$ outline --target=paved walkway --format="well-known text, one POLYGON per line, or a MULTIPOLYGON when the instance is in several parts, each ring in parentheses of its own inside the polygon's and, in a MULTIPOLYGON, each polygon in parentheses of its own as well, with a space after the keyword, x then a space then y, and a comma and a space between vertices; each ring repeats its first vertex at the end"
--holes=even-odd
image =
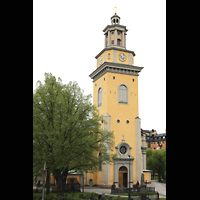
POLYGON ((148 184, 148 187, 155 187, 155 190, 158 191, 159 195, 160 196, 164 196, 165 199, 166 197, 166 184, 165 183, 161 183, 156 180, 151 180, 151 184, 148 184))
MULTIPOLYGON (((165 183, 161 183, 156 180, 152 180, 150 185, 149 183, 147 186, 150 187, 155 187, 155 192, 156 190, 159 194, 159 197, 162 198, 166 198, 166 185, 165 183)), ((100 194, 104 193, 110 195, 111 193, 111 189, 107 189, 96 187, 90 187, 86 186, 84 189, 84 192, 94 192, 100 194)), ((115 196, 119 196, 117 195, 112 195, 115 196)), ((124 197, 126 196, 121 196, 124 197)), ((81 190, 82 192, 82 189, 81 190)))

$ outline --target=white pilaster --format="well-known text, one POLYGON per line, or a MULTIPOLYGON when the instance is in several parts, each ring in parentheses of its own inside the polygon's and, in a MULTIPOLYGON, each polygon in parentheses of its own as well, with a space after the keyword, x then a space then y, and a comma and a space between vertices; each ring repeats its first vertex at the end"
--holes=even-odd
POLYGON ((108 32, 108 46, 110 46, 110 29, 108 32))
MULTIPOLYGON (((110 181, 110 164, 105 164, 107 165, 103 165, 103 169, 102 176, 103 174, 102 180, 102 184, 105 185, 109 186, 113 184, 110 181)), ((111 116, 109 114, 105 114, 107 115, 104 115, 104 119, 106 122, 104 124, 104 130, 110 131, 111 120, 111 116)), ((109 153, 110 155, 110 150, 109 145, 106 141, 104 144, 106 147, 108 155, 109 153)))
POLYGON ((122 31, 122 47, 124 47, 124 31, 122 31))
POLYGON ((126 49, 126 32, 124 35, 124 46, 126 49))
POLYGON ((143 172, 142 166, 142 162, 141 147, 141 121, 139 117, 136 117, 135 120, 135 127, 136 143, 136 169, 135 168, 136 172, 136 181, 140 181, 141 177, 141 173, 143 172))

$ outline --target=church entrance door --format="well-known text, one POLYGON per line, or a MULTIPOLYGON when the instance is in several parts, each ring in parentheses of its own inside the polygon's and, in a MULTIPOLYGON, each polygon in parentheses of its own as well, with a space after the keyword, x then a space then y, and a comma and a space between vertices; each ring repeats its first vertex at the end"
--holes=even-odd
POLYGON ((128 170, 127 169, 125 166, 123 166, 119 168, 119 187, 127 187, 127 181, 128 183, 127 174, 128 170))

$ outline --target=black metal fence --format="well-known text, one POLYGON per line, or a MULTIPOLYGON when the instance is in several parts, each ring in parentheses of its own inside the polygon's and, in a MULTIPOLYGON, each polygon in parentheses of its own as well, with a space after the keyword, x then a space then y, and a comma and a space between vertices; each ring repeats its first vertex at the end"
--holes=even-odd
MULTIPOLYGON (((129 188, 111 188, 111 194, 115 194, 128 193, 129 192, 129 188)), ((140 192, 140 187, 135 187, 137 188, 130 188, 130 193, 135 192, 140 192)), ((155 187, 146 187, 146 192, 155 192, 155 187)))

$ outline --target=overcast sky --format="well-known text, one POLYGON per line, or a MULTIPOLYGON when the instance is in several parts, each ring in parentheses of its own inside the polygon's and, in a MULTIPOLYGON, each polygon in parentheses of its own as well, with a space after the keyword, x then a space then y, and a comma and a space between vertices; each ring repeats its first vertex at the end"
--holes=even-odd
POLYGON ((159 133, 164 133, 166 128, 166 0, 72 0, 33 0, 33 90, 36 90, 36 83, 39 79, 43 82, 45 72, 50 72, 55 76, 61 78, 63 83, 66 84, 70 81, 76 81, 86 94, 93 94, 93 84, 92 80, 89 76, 96 68, 96 61, 95 57, 104 47, 104 37, 103 30, 106 26, 111 24, 110 18, 113 16, 115 11, 114 6, 117 6, 116 14, 120 16, 120 24, 126 26, 128 30, 126 38, 126 48, 135 52, 134 65, 144 67, 139 76, 139 116, 141 119, 141 128, 150 130, 155 129, 159 133))

